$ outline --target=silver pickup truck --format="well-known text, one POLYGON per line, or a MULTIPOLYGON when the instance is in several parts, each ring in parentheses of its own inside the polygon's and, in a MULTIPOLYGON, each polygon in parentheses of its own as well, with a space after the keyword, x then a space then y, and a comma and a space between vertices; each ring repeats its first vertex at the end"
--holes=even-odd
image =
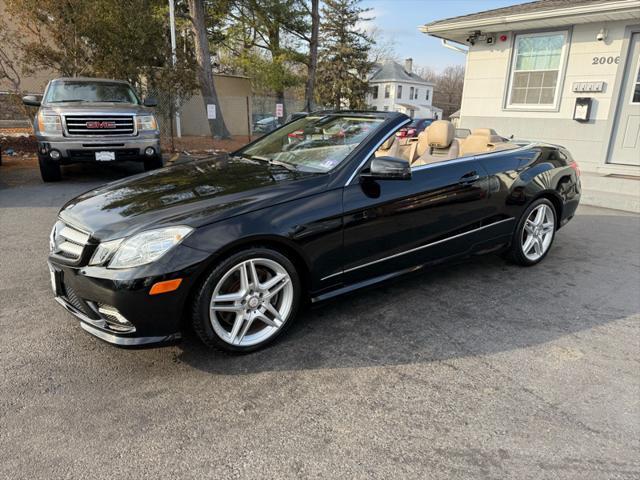
POLYGON ((61 180, 61 165, 73 163, 86 162, 142 161, 146 171, 162 167, 159 130, 156 118, 150 107, 157 105, 153 99, 147 99, 143 103, 129 83, 122 81, 91 78, 58 78, 48 83, 41 101, 33 95, 22 97, 25 105, 39 107, 34 123, 34 129, 38 144, 39 163, 42 179, 46 182, 61 180))

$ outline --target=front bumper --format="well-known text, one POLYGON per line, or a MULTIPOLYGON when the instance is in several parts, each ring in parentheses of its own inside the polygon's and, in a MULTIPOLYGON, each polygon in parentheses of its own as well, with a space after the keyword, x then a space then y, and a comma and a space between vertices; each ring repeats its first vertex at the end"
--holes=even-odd
POLYGON ((48 262, 56 301, 79 320, 84 330, 109 343, 120 346, 136 346, 172 342, 181 338, 183 319, 190 291, 206 267, 205 259, 210 254, 184 246, 179 246, 171 257, 162 261, 135 269, 111 270, 101 267, 79 267, 62 263, 55 255, 51 255, 48 262), (156 282, 182 277, 182 282, 177 290, 159 295, 149 295, 150 289, 156 282), (116 312, 127 324, 119 324, 114 321, 114 315, 105 314, 106 309, 116 312))
POLYGON ((96 162, 95 157, 95 152, 104 151, 114 152, 116 156, 116 161, 125 161, 129 160, 138 161, 150 158, 144 155, 144 150, 150 147, 154 149, 156 157, 161 155, 161 149, 159 135, 155 134, 140 134, 134 137, 110 137, 106 138, 84 137, 54 137, 38 136, 39 155, 48 157, 51 151, 55 150, 61 153, 60 163, 96 162))

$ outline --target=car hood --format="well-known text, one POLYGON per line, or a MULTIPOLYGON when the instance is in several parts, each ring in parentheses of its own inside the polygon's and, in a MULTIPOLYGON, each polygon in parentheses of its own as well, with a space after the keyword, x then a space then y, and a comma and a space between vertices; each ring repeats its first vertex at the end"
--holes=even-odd
POLYGON ((142 105, 130 104, 115 102, 93 102, 73 103, 56 103, 43 105, 42 110, 48 112, 54 112, 60 114, 70 115, 79 114, 111 114, 132 115, 153 113, 152 110, 142 105))
POLYGON ((60 218, 70 224, 91 232, 93 237, 103 241, 127 236, 140 231, 165 225, 187 225, 197 227, 233 216, 316 193, 324 189, 328 176, 287 170, 283 167, 223 155, 169 167, 110 183, 76 197, 65 205, 60 212, 60 218))

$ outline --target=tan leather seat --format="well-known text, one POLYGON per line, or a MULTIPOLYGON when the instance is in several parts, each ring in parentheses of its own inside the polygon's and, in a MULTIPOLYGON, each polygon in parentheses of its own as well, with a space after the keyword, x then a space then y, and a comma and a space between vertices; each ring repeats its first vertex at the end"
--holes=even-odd
POLYGON ((513 148, 509 143, 504 141, 503 137, 499 136, 494 129, 484 128, 473 129, 471 134, 461 142, 460 151, 460 156, 469 156, 477 154, 492 152, 498 149, 504 149, 513 148))
POLYGON ((418 159, 412 164, 415 166, 455 159, 459 156, 460 145, 458 139, 454 138, 455 134, 455 129, 449 121, 443 120, 439 120, 432 123, 425 131, 422 138, 419 136, 417 149, 418 159), (420 152, 421 148, 426 142, 427 146, 421 154, 420 152))
POLYGON ((376 150, 375 155, 376 157, 385 156, 397 156, 399 145, 398 141, 396 139, 395 135, 392 135, 376 150))

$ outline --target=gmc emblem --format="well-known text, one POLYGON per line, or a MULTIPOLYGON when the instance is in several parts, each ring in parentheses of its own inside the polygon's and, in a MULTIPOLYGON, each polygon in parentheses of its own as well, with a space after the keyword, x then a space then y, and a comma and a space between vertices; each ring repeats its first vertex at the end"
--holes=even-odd
POLYGON ((116 123, 112 121, 90 121, 86 122, 86 128, 89 129, 115 129, 116 127, 116 123))

